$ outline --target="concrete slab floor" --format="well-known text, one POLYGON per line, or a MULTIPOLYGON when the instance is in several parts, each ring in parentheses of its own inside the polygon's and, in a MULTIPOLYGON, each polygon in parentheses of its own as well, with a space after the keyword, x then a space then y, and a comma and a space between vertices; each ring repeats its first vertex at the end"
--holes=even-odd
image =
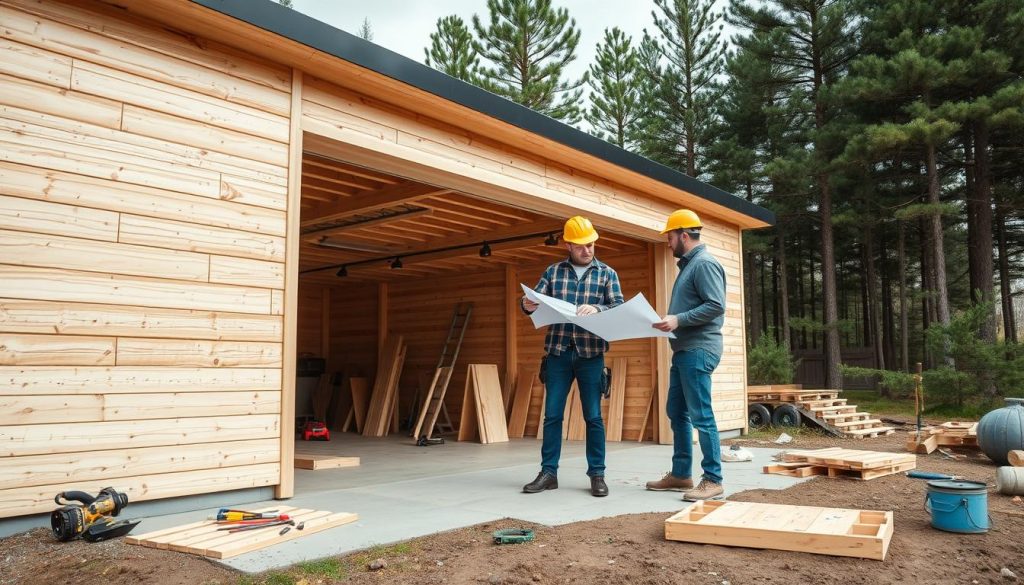
MULTIPOLYGON (((246 572, 258 572, 288 566, 298 562, 342 554, 508 517, 550 526, 631 513, 664 512, 667 516, 683 507, 679 492, 649 492, 643 487, 647 481, 660 478, 670 467, 671 446, 634 443, 608 443, 606 480, 611 494, 606 498, 591 497, 583 442, 564 442, 559 473, 559 489, 538 494, 523 494, 520 487, 534 478, 539 469, 539 442, 534 439, 513 440, 508 443, 485 445, 450 441, 443 445, 417 448, 406 436, 375 439, 340 433, 330 442, 296 443, 299 451, 362 457, 360 467, 318 471, 296 470, 296 496, 283 503, 292 506, 359 514, 359 521, 222 561, 227 565, 246 572)), ((804 480, 760 472, 779 449, 749 449, 755 454, 752 462, 724 463, 726 495, 754 488, 783 489, 804 480)), ((135 531, 143 533, 205 519, 210 510, 147 518, 135 531)), ((699 476, 699 445, 695 445, 695 474, 699 476)), ((273 501, 246 506, 253 508, 276 505, 273 501)))

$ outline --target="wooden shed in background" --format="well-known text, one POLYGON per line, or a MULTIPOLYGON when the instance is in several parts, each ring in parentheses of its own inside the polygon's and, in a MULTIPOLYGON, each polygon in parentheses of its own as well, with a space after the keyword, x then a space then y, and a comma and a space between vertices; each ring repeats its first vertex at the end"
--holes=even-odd
MULTIPOLYGON (((456 302, 476 303, 459 362, 496 364, 503 374, 541 358, 543 334, 516 310, 520 282, 531 284, 565 249, 543 243, 569 215, 586 214, 602 232, 597 255, 619 271, 627 298, 641 291, 663 312, 676 268, 658 231, 667 213, 684 206, 698 211, 706 223, 703 239, 726 268, 728 284, 725 355, 714 379, 715 408, 722 430, 744 429, 746 418, 740 231, 773 222, 768 211, 267 0, 0 0, 0 421, 0 518, 49 511, 56 491, 117 485, 135 501, 274 485, 277 497, 292 496, 296 357, 305 353, 326 357, 329 372, 360 369, 372 377, 385 331, 404 335, 409 347, 401 388, 414 388, 419 371, 434 367, 456 302), (489 258, 478 254, 483 241, 492 242, 489 258)), ((669 351, 667 345, 647 339, 613 344, 610 356, 629 358, 622 438, 637 441, 652 394, 663 412, 669 351)), ((457 421, 462 393, 451 392, 448 408, 457 421)), ((527 433, 536 429, 540 396, 532 404, 527 433)), ((670 430, 664 422, 654 440, 669 442, 670 430)), ((405 418, 411 397, 403 390, 399 406, 405 418)), ((457 368, 452 387, 460 389, 465 368, 457 368)))

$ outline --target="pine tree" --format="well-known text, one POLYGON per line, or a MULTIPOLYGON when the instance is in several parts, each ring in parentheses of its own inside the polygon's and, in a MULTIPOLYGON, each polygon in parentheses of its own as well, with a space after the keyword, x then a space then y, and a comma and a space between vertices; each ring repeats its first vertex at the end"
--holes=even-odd
POLYGON ((450 76, 470 83, 479 84, 479 58, 473 46, 473 39, 470 31, 463 20, 457 14, 437 19, 437 31, 430 34, 431 44, 430 48, 425 48, 425 64, 443 72, 450 76))
POLYGON ((292 0, 277 0, 279 4, 287 8, 293 8, 293 4, 292 0))
POLYGON ((372 27, 370 21, 365 17, 358 31, 357 35, 364 40, 372 42, 374 37, 372 27))
POLYGON ((677 166, 691 176, 696 177, 704 173, 705 151, 714 139, 710 131, 715 120, 714 108, 723 90, 713 81, 722 71, 726 46, 721 38, 722 24, 722 13, 713 10, 713 0, 654 0, 658 11, 653 11, 654 22, 661 35, 655 44, 665 61, 654 114, 665 119, 667 134, 662 137, 671 143, 677 156, 677 166))
POLYGON ((473 48, 494 67, 482 67, 481 72, 485 88, 553 118, 572 124, 578 123, 582 117, 581 99, 583 86, 589 75, 574 81, 562 79, 566 66, 573 61, 581 33, 565 8, 552 8, 550 0, 488 0, 489 21, 486 27, 477 14, 473 16, 473 25, 477 39, 473 48))
POLYGON ((809 105, 814 127, 809 146, 810 157, 804 170, 814 176, 817 213, 820 219, 823 320, 825 339, 825 385, 836 389, 841 383, 839 367, 841 362, 835 245, 833 223, 834 189, 830 180, 829 167, 838 146, 830 134, 830 126, 837 113, 824 96, 826 88, 842 75, 855 52, 851 27, 849 0, 768 0, 751 5, 742 0, 732 0, 731 6, 734 23, 771 41, 754 47, 765 67, 773 67, 779 88, 794 92, 795 98, 809 105))
POLYGON ((596 62, 590 65, 590 108, 585 117, 597 135, 621 147, 633 149, 633 139, 632 134, 641 115, 640 90, 637 78, 638 61, 635 50, 631 46, 631 40, 617 27, 605 30, 604 41, 596 45, 596 62))

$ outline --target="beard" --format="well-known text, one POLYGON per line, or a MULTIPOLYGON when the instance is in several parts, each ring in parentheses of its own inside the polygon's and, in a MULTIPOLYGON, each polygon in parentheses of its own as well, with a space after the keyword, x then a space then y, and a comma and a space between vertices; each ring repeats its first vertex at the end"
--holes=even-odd
POLYGON ((676 259, 682 258, 685 254, 683 242, 680 238, 675 243, 671 248, 673 255, 676 259))

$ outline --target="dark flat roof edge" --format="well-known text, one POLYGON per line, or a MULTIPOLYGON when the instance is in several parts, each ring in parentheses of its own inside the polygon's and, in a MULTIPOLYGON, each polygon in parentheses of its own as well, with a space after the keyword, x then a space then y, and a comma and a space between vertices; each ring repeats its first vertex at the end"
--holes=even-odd
POLYGON ((473 85, 451 77, 426 65, 358 37, 270 0, 190 0, 197 4, 401 82, 608 162, 688 192, 714 203, 769 224, 775 224, 775 215, 771 211, 690 176, 620 148, 608 142, 473 85))

